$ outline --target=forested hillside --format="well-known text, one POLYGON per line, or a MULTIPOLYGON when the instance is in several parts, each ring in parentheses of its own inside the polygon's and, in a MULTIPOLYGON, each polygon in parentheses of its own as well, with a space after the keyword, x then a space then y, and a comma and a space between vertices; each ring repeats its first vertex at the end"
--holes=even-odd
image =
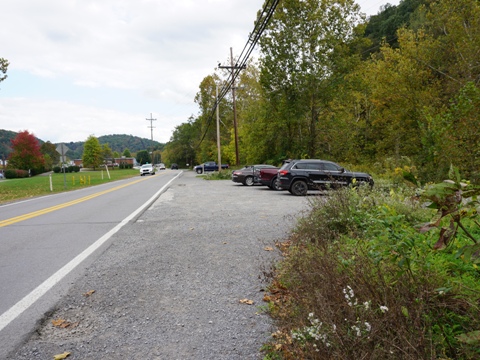
MULTIPOLYGON (((133 154, 139 151, 148 149, 159 150, 163 150, 164 144, 155 141, 130 135, 117 135, 106 135, 98 137, 98 139, 101 145, 108 144, 112 151, 122 154, 125 149, 128 149, 133 154)), ((68 142, 70 143, 65 143, 70 150, 67 154, 70 158, 82 158, 84 142, 68 142)))
MULTIPOLYGON (((111 150, 120 154, 122 154, 125 149, 127 149, 133 154, 139 151, 148 149, 159 150, 163 149, 164 145, 156 141, 151 142, 151 140, 131 135, 106 135, 98 137, 98 139, 101 145, 108 144, 111 150)), ((3 155, 6 159, 11 151, 11 140, 17 136, 16 132, 0 129, 0 159, 3 155)), ((83 153, 83 148, 84 142, 65 142, 65 144, 70 150, 66 155, 71 159, 81 158, 83 153)), ((39 139, 38 139, 41 144, 45 141, 39 139)))
MULTIPOLYGON (((365 20, 354 1, 339 2, 326 0, 307 1, 287 0, 280 2, 267 28, 261 35, 258 62, 251 62, 236 81, 236 114, 240 163, 266 163, 278 164, 285 158, 323 158, 339 162, 348 166, 363 165, 378 174, 406 167, 423 181, 445 179, 451 163, 460 168, 463 177, 476 181, 480 180, 480 121, 479 117, 480 99, 480 3, 476 0, 402 0, 398 6, 387 6, 377 15, 365 20)), ((201 83, 195 100, 200 109, 199 115, 176 128, 163 154, 165 161, 182 164, 216 159, 215 86, 229 76, 220 68, 216 73, 206 76, 201 83)), ((235 146, 232 96, 221 99, 220 105, 222 161, 235 164, 235 146)))

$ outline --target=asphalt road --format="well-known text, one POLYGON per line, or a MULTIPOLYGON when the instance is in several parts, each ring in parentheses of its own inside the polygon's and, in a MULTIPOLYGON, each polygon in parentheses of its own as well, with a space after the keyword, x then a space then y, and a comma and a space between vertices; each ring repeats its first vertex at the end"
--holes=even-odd
POLYGON ((74 278, 85 265, 97 256, 99 247, 109 240, 109 235, 121 227, 126 219, 144 204, 151 202, 157 197, 160 189, 176 176, 179 172, 161 172, 156 176, 134 178, 75 191, 22 201, 0 206, 0 359, 9 350, 20 342, 26 333, 26 329, 34 327, 42 313, 53 306, 69 285, 66 278, 74 278))
MULTIPOLYGON (((308 198, 291 196, 288 192, 276 192, 260 186, 247 187, 228 181, 206 181, 192 172, 184 172, 169 185, 151 204, 123 222, 122 214, 108 214, 103 220, 82 218, 92 209, 79 204, 78 212, 67 215, 73 225, 77 216, 81 217, 84 229, 99 226, 100 230, 96 236, 109 228, 122 224, 97 251, 85 259, 82 265, 27 309, 38 321, 35 325, 17 318, 0 332, 1 341, 15 341, 15 348, 7 356, 2 342, 0 358, 13 359, 50 359, 57 354, 71 352, 69 359, 255 359, 261 358, 260 348, 273 331, 271 320, 262 310, 263 291, 267 284, 262 277, 279 253, 275 249, 275 242, 286 237, 303 211, 308 208, 308 198), (4 332, 10 329, 17 330, 18 339, 5 337, 4 332), (253 301, 253 305, 243 304, 244 299, 253 301), (110 224, 104 229, 100 224, 110 224), (45 298, 51 299, 43 305, 45 298)), ((123 187, 121 197, 136 197, 135 185, 123 187)), ((56 253, 58 242, 47 246, 39 245, 43 254, 56 253)), ((139 183, 143 193, 146 186, 160 181, 160 177, 139 183)), ((122 204, 111 201, 109 208, 122 208, 122 204)), ((54 222, 37 219, 45 227, 54 222)), ((49 261, 56 262, 57 256, 50 254, 49 261)), ((3 228, 0 228, 0 242, 3 242, 3 228)), ((38 227, 39 223, 32 223, 31 227, 38 227)), ((7 289, 2 288, 2 297, 7 289)))

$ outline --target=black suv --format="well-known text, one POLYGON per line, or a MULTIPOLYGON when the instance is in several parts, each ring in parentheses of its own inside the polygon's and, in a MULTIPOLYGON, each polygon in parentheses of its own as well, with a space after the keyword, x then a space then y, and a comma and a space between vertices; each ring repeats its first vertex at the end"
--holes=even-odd
POLYGON ((373 178, 368 173, 350 172, 337 164, 329 161, 312 159, 305 159, 301 160, 292 160, 281 167, 278 171, 278 179, 279 187, 284 190, 288 190, 291 194, 299 196, 306 195, 308 190, 322 190, 344 186, 355 185, 367 183, 372 187, 374 183, 373 178))

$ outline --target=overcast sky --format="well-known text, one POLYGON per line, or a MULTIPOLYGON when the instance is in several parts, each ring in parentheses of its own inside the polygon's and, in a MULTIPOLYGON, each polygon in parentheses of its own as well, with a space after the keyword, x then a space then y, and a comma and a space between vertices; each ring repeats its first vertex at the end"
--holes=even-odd
MULTIPOLYGON (((257 11, 262 8, 264 0, 55 0, 4 0, 0 9, 0 56, 10 62, 6 80, 0 83, 0 129, 15 131, 27 130, 42 140, 54 143, 86 140, 91 135, 129 134, 150 139, 151 133, 149 117, 153 117, 153 139, 164 143, 169 141, 175 126, 187 121, 190 116, 199 114, 194 99, 203 77, 213 74, 218 63, 228 65, 231 46, 235 57, 239 55, 253 29, 257 11)), ((376 14, 381 6, 387 3, 398 4, 399 0, 358 0, 365 14, 376 14)))

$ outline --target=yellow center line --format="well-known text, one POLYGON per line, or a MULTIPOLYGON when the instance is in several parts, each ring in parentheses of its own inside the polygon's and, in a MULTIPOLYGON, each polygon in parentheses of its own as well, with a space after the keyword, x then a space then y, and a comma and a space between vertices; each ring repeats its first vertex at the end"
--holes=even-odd
POLYGON ((125 184, 106 190, 90 195, 68 202, 40 210, 29 213, 8 219, 0 221, 0 228, 19 222, 23 221, 52 212, 58 210, 80 203, 94 198, 120 189, 137 183, 147 179, 143 179, 138 180, 125 184))

